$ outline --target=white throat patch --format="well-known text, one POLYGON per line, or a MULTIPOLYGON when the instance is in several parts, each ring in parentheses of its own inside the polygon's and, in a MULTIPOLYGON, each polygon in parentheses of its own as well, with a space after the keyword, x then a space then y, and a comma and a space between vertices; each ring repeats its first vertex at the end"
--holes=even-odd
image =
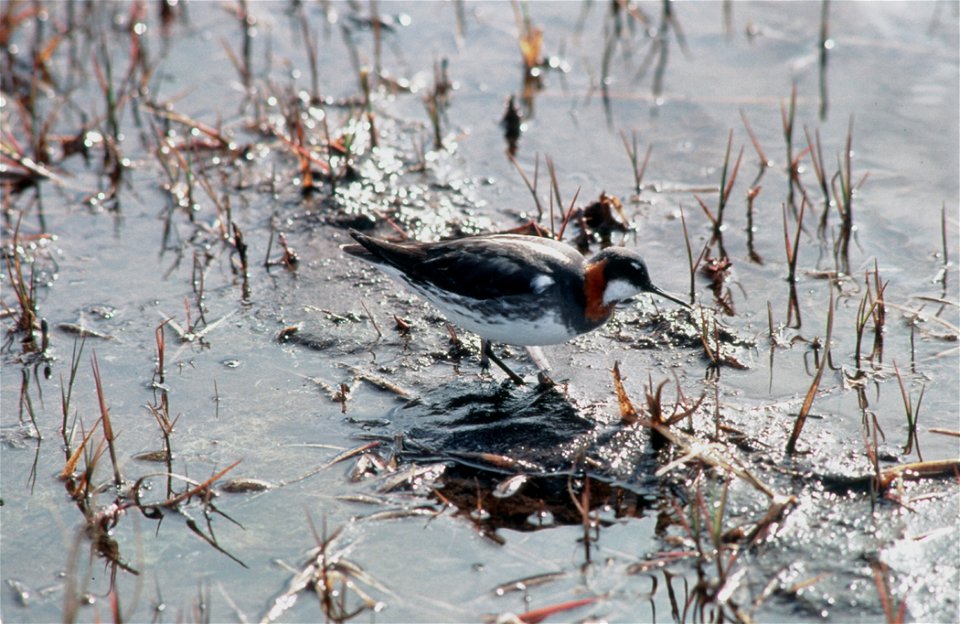
POLYGON ((642 291, 629 281, 621 279, 615 279, 608 282, 603 293, 603 304, 608 305, 628 299, 642 291))

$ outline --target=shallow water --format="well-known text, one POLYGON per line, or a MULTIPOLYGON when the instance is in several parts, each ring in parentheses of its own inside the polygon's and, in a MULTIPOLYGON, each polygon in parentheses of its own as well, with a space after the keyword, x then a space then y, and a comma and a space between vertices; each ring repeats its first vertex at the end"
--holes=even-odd
MULTIPOLYGON (((84 9, 51 3, 42 22, 23 6, 4 67, 3 142, 30 147, 29 115, 22 109, 36 41, 51 43, 50 81, 35 81, 37 117, 55 134, 75 136, 83 126, 110 135, 99 72, 125 93, 118 122, 125 170, 115 199, 103 169, 105 145, 90 133, 90 162, 52 150, 52 177, 22 191, 4 189, 4 329, 12 332, 19 313, 13 290, 16 257, 35 279, 38 314, 51 326, 46 355, 23 354, 22 333, 10 333, 2 368, 2 614, 9 621, 125 619, 313 621, 339 613, 310 592, 281 597, 323 535, 333 588, 368 621, 468 621, 590 598, 552 619, 662 620, 701 617, 874 621, 883 617, 877 577, 912 620, 957 620, 958 482, 951 476, 904 482, 881 495, 871 489, 872 452, 882 468, 909 462, 958 459, 958 438, 931 430, 960 430, 958 372, 958 21, 955 3, 830 3, 827 64, 818 56, 822 5, 815 3, 731 3, 727 31, 722 3, 671 5, 682 35, 666 32, 666 57, 655 52, 662 4, 639 4, 616 40, 609 4, 533 3, 526 7, 551 64, 526 103, 514 12, 500 3, 380 4, 382 73, 412 87, 412 94, 375 84, 372 103, 380 146, 371 150, 355 62, 377 66, 368 6, 250 3, 252 72, 246 88, 231 58, 242 64, 243 37, 237 5, 186 4, 163 30, 157 4, 137 18, 133 6, 95 3, 84 9), (512 228, 538 213, 498 125, 512 94, 525 113, 515 159, 550 206, 546 158, 553 159, 562 203, 584 206, 604 192, 621 198, 633 231, 613 238, 642 251, 657 285, 684 294, 690 282, 681 208, 694 258, 712 237, 697 196, 715 211, 728 134, 742 161, 724 217, 723 245, 733 266, 720 286, 727 312, 698 271, 694 316, 642 298, 623 307, 608 327, 548 351, 558 388, 511 387, 497 370, 481 380, 473 337, 458 352, 437 312, 383 276, 341 255, 348 225, 392 235, 388 219, 418 238, 512 228), (837 172, 852 117, 853 182, 854 236, 845 259, 833 253, 841 222, 835 205, 819 237, 822 197, 808 153, 799 158, 801 179, 810 197, 799 242, 796 288, 800 322, 790 315, 783 226, 795 233, 782 124, 793 84, 797 90, 793 158, 819 133, 827 175, 837 172), (691 460, 657 474, 684 452, 652 447, 649 429, 622 425, 611 370, 616 360, 634 406, 645 407, 644 388, 666 381, 662 404, 670 409, 679 391, 702 405, 674 428, 796 501, 755 539, 746 539, 771 504, 747 478, 691 460), (321 170, 326 136, 354 138, 354 174, 307 196, 283 111, 312 88, 302 20, 315 37, 319 88, 328 103, 296 108, 321 170), (196 497, 151 519, 133 507, 113 516, 110 505, 131 503, 130 486, 145 476, 143 502, 167 499, 165 465, 137 458, 164 447, 152 406, 168 400, 175 493, 241 461, 219 481, 257 478, 268 490, 220 494, 209 507, 196 497), (858 308, 878 268, 886 305, 882 356, 871 357, 874 322, 866 320, 859 375, 855 357, 858 308), (831 355, 794 457, 783 451, 823 351, 832 289, 834 305, 831 355), (90 500, 78 505, 58 478, 70 451, 92 430, 89 452, 74 471, 95 463, 90 500), (91 361, 98 361, 124 487, 116 494, 109 453, 91 458, 104 439, 91 361), (445 149, 435 150, 426 99, 442 58, 452 84, 439 127, 445 149), (122 87, 131 49, 130 23, 142 24, 147 89, 135 97, 122 87), (691 534, 700 509, 716 509, 725 492, 723 556, 691 534), (245 153, 200 145, 205 136, 149 106, 152 102, 225 132, 245 153), (263 266, 272 230, 282 232, 301 260, 295 270, 263 266), (653 148, 639 198, 620 134, 636 131, 640 153, 653 148), (723 330, 719 376, 709 366, 698 333, 713 312, 723 330), (760 162, 742 116, 770 161, 753 204, 751 257, 745 198, 760 162), (77 327, 90 330, 78 361, 64 441, 61 392, 67 392, 77 327), (914 406, 922 393, 915 446, 907 451, 908 429, 898 372, 914 406), (247 284, 225 220, 226 204, 248 247, 247 284), (165 326, 165 379, 158 380, 155 329, 168 317, 194 334, 165 326), (169 127, 169 145, 161 164, 157 143, 169 127), (585 533, 580 510, 586 502, 594 526, 585 533), (91 542, 99 517, 110 538, 91 542), (113 556, 94 552, 93 543, 116 545, 113 556)), ((531 378, 532 368, 518 348, 506 359, 531 378)), ((22 170, 6 162, 7 180, 22 170)))

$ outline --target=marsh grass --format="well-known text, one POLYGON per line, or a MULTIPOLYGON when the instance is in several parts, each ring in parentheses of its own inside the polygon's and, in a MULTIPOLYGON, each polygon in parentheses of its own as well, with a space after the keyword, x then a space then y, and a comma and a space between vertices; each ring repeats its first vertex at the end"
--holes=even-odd
POLYGON ((818 392, 829 358, 833 331, 835 298, 831 287, 825 335, 823 342, 824 348, 824 353, 820 355, 818 367, 795 420, 794 425, 787 442, 786 449, 787 454, 793 454, 797 452, 797 443, 818 392))
POLYGON ((694 196, 706 216, 710 222, 713 234, 712 242, 717 242, 721 258, 727 258, 723 245, 724 212, 730 198, 739 170, 743 154, 743 147, 741 147, 732 169, 729 168, 731 150, 733 138, 733 131, 730 129, 722 168, 718 194, 716 212, 711 211, 705 202, 696 193, 694 196))
POLYGON ((641 162, 639 158, 638 139, 638 133, 635 130, 631 132, 631 142, 628 141, 625 133, 621 131, 620 134, 625 150, 630 161, 634 180, 634 198, 639 200, 643 189, 643 181, 653 148, 652 144, 648 145, 641 162))

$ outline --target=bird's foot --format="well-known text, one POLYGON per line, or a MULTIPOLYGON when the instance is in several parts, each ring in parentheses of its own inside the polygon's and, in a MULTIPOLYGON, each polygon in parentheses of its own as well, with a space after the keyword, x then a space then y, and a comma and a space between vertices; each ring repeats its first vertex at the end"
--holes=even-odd
POLYGON ((537 374, 538 385, 537 386, 538 390, 547 390, 556 386, 556 382, 548 375, 546 371, 541 370, 537 374))
POLYGON ((488 351, 491 347, 489 342, 485 339, 481 339, 480 362, 481 370, 485 372, 489 370, 490 364, 490 359, 488 356, 488 351))
POLYGON ((538 389, 545 390, 554 387, 556 384, 549 374, 550 365, 541 347, 537 346, 527 346, 526 350, 529 356, 537 368, 538 389))

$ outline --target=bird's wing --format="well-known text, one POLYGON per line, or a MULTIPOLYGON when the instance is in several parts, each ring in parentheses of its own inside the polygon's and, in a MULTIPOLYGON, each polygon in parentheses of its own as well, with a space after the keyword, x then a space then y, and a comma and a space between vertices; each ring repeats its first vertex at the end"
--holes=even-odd
POLYGON ((575 250, 562 244, 531 237, 493 236, 474 239, 467 238, 430 247, 426 251, 426 258, 407 271, 412 278, 430 282, 445 290, 476 299, 483 299, 540 294, 554 284, 557 269, 572 265, 578 267, 582 260, 575 250))
POLYGON ((582 270, 583 257, 568 245, 547 239, 515 235, 483 236, 429 244, 413 243, 392 243, 352 232, 359 245, 343 246, 346 252, 374 263, 390 266, 398 270, 411 280, 425 285, 430 284, 458 295, 479 299, 541 294, 556 283, 558 268, 572 268, 577 272, 582 270))

